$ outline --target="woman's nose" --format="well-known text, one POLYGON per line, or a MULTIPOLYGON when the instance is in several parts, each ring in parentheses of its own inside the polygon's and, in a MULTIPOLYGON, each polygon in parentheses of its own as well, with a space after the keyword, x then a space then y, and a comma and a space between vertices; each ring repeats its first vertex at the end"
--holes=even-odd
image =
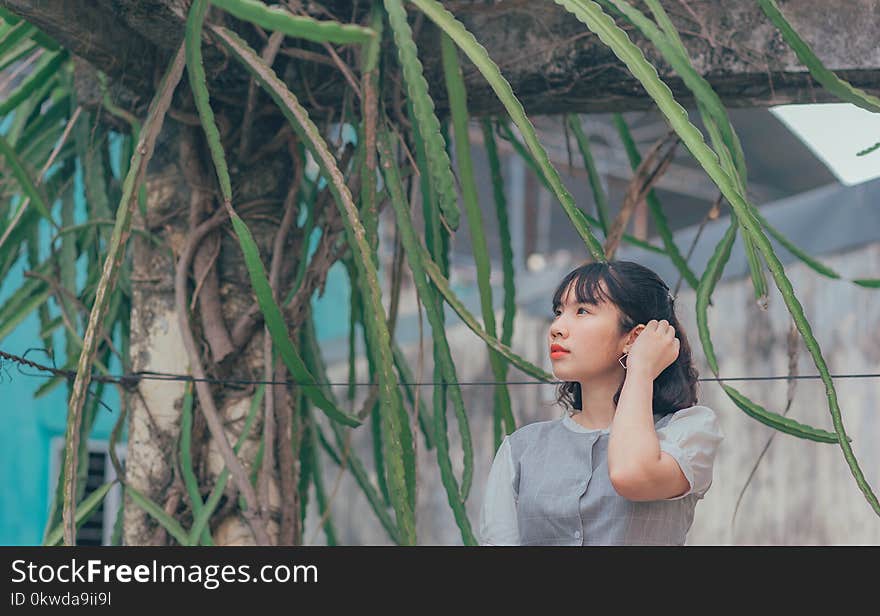
POLYGON ((567 329, 561 322, 563 317, 560 316, 551 324, 550 329, 550 336, 552 340, 559 336, 563 336, 567 335, 567 329))

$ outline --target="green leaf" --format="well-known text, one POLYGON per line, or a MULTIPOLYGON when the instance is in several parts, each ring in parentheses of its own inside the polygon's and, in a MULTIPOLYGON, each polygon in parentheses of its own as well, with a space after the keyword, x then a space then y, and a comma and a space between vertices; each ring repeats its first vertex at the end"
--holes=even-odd
MULTIPOLYGON (((485 330, 491 337, 497 337, 491 281, 491 264, 470 150, 468 127, 469 116, 465 86, 454 42, 447 35, 441 34, 441 50, 455 137, 456 158, 459 169, 459 176, 465 205, 472 248, 477 271, 477 281, 485 330)), ((494 390, 494 402, 498 407, 495 411, 512 420, 510 394, 505 384, 507 363, 501 355, 490 349, 489 358, 496 384, 494 390)), ((461 498, 467 499, 471 479, 466 458, 461 498)))
POLYGON ((68 54, 65 50, 52 53, 45 54, 40 59, 34 69, 15 90, 8 94, 0 104, 0 116, 4 116, 14 109, 25 100, 47 80, 54 78, 60 67, 68 58, 68 54))
MULTIPOLYGON (((131 200, 135 187, 139 185, 151 156, 167 110, 170 105, 173 92, 183 73, 184 64, 183 45, 166 69, 148 109, 144 132, 145 137, 136 150, 123 187, 123 197, 116 213, 116 224, 113 231, 84 338, 85 343, 80 355, 68 405, 68 419, 66 429, 65 441, 70 442, 79 431, 82 407, 91 377, 91 367, 97 347, 97 333, 104 323, 109 297, 109 293, 115 286, 131 227, 131 200)), ((69 470, 65 482, 64 514, 66 518, 75 503, 73 499, 76 482, 69 470)), ((68 453, 68 470, 76 465, 72 462, 74 456, 72 448, 68 453)))
MULTIPOLYGON (((325 494, 322 469, 323 465, 321 465, 318 432, 317 427, 313 421, 312 423, 315 429, 309 431, 309 436, 312 442, 310 450, 313 457, 312 479, 315 489, 315 493, 319 518, 324 520, 322 526, 325 532, 328 546, 337 546, 336 533, 328 507, 328 502, 325 494)), ((308 415, 309 409, 305 409, 308 415)))
POLYGON ((880 149, 880 142, 877 142, 872 145, 857 152, 856 155, 860 157, 871 153, 879 149, 880 149))
MULTIPOLYGON (((423 262, 425 258, 420 255, 420 251, 424 250, 419 241, 412 222, 393 154, 392 140, 387 131, 381 130, 378 141, 382 169, 407 259, 411 269, 413 281, 425 307, 432 330, 437 367, 449 388, 456 410, 461 409, 462 413, 457 415, 465 449, 465 467, 473 461, 467 459, 467 449, 472 446, 463 401, 443 322, 440 316, 440 305, 427 281, 423 262)), ((434 435, 442 481, 465 545, 477 545, 466 512, 464 498, 454 478, 449 451, 444 408, 434 403, 434 435)), ((446 385, 435 388, 435 392, 445 391, 446 385)))
MULTIPOLYGON (((739 193, 745 195, 746 177, 746 165, 741 145, 720 99, 708 83, 694 68, 675 28, 662 6, 657 0, 646 0, 648 4, 664 31, 660 30, 653 22, 624 0, 602 0, 602 4, 616 9, 625 15, 661 52, 664 58, 682 78, 688 88, 693 92, 698 106, 724 170, 737 184, 739 193)), ((690 285, 694 288, 699 283, 675 245, 664 214, 654 192, 650 191, 647 200, 650 210, 673 262, 690 285)), ((750 234, 745 229, 742 238, 756 299, 763 308, 767 306, 767 283, 760 258, 750 234)), ((634 168, 641 161, 620 114, 616 114, 615 119, 622 136, 634 168)))
POLYGON ((719 371, 708 325, 708 306, 715 287, 723 272, 723 268, 729 260, 738 226, 735 214, 732 214, 728 228, 725 234, 716 246, 704 271, 697 289, 696 298, 696 318, 699 335, 710 369, 718 377, 719 371))
POLYGON ((573 132, 584 162, 584 167, 588 174, 589 182, 596 206, 603 233, 607 237, 610 219, 607 198, 593 157, 588 138, 585 134, 578 115, 570 113, 565 119, 573 132))
MULTIPOLYGON (((191 503, 194 518, 200 513, 204 506, 200 492, 198 480, 193 469, 191 448, 193 415, 193 383, 188 381, 185 385, 182 409, 180 440, 180 447, 179 451, 182 477, 191 503)), ((213 545, 213 540, 208 529, 206 528, 202 531, 201 540, 203 545, 213 545)), ((188 544, 191 540, 188 534, 187 540, 188 544)))
POLYGON ((214 165, 223 199, 231 205, 232 197, 231 181, 225 159, 225 155, 216 121, 210 104, 201 49, 202 27, 208 5, 207 0, 195 0, 188 14, 185 39, 187 72, 195 102, 214 165))
POLYGON ((212 30, 235 58, 241 62, 274 100, 317 162, 328 183, 328 187, 340 212, 347 239, 352 248, 361 291, 366 301, 368 337, 372 342, 372 351, 377 354, 384 429, 384 440, 389 473, 389 483, 403 542, 408 545, 415 544, 416 537, 414 513, 408 505, 409 493, 406 482, 399 419, 399 410, 403 404, 393 366, 389 333, 376 270, 370 256, 370 249, 365 240, 365 232, 349 190, 330 150, 306 111, 278 77, 239 36, 223 28, 213 26, 212 30))
MULTIPOLYGON (((828 443, 838 443, 838 438, 836 434, 804 424, 798 422, 790 418, 768 411, 759 405, 753 402, 732 387, 721 382, 722 387, 735 404, 747 414, 757 420, 782 432, 814 441, 828 443)), ((851 437, 846 439, 851 442, 851 437)))
POLYGON ((514 94, 510 86, 486 50, 462 24, 441 4, 435 0, 411 0, 421 11, 452 39, 478 69, 493 89, 524 137, 525 142, 569 218, 595 260, 604 262, 606 260, 603 248, 584 219, 576 214, 577 209, 573 198, 564 185, 558 173, 552 164, 521 104, 514 94))
POLYGON ((361 198, 360 207, 368 244, 373 249, 371 256, 374 262, 374 266, 379 267, 378 248, 379 244, 378 227, 377 178, 375 142, 378 118, 379 102, 379 59, 383 37, 383 12, 379 0, 374 0, 370 15, 370 27, 378 33, 364 48, 361 62, 362 119, 360 123, 357 141, 361 173, 361 198))
MULTIPOLYGON (((102 485, 90 493, 79 505, 76 512, 75 521, 76 527, 80 528, 91 516, 103 502, 105 497, 116 481, 111 481, 102 485)), ((58 523, 47 535, 43 543, 46 546, 56 546, 62 541, 63 535, 63 525, 58 523)))
POLYGON ((733 128, 726 110, 720 98, 703 76, 696 71, 676 30, 662 6, 657 0, 645 0, 648 6, 654 14, 663 31, 625 0, 603 0, 602 4, 614 7, 625 15, 655 46, 662 54, 664 58, 682 78, 685 84, 693 93, 699 105, 701 114, 714 120, 720 132, 720 138, 717 142, 716 151, 721 155, 726 154, 723 149, 727 149, 744 187, 746 179, 746 166, 741 144, 733 128))
POLYGON ((421 255, 421 263, 426 273, 443 296, 445 300, 455 311, 466 325, 485 342, 489 348, 498 352, 524 373, 546 382, 556 382, 555 377, 513 352, 508 346, 501 343, 497 338, 489 336, 452 290, 449 282, 442 274, 438 265, 433 261, 425 248, 419 244, 418 251, 421 255))
MULTIPOLYGON (((666 253, 681 275, 693 289, 697 288, 699 281, 689 266, 675 243, 672 231, 669 225, 661 204, 652 188, 647 194, 646 201, 650 213, 666 250, 666 253)), ((614 115, 613 119, 618 131, 630 162, 631 168, 635 173, 642 161, 640 153, 622 115, 618 113, 614 115)))
POLYGON ((29 38, 37 31, 36 27, 23 20, 2 31, 4 32, 0 36, 0 58, 4 54, 8 53, 16 44, 29 38))
MULTIPOLYGON (((339 466, 347 465, 379 521, 390 537, 396 544, 401 545, 400 534, 389 515, 381 497, 372 483, 367 472, 358 456, 350 448, 345 460, 333 449, 320 430, 320 426, 314 425, 311 429, 319 430, 319 439, 330 458, 339 466)), ((326 395, 335 400, 332 388, 327 384, 329 380, 317 341, 317 336, 314 326, 314 316, 310 311, 305 321, 302 334, 302 345, 304 349, 304 358, 310 369, 318 378, 326 395)), ((312 456, 305 451, 313 442, 309 439, 303 443, 303 453, 307 462, 301 466, 301 482, 299 491, 303 496, 303 500, 307 499, 308 490, 304 488, 310 472, 312 456)), ((330 422, 339 452, 345 451, 343 428, 338 423, 330 422)))
POLYGON ((34 310, 45 303, 51 295, 51 290, 45 285, 43 285, 43 290, 34 295, 29 295, 8 314, 0 321, 0 342, 4 339, 34 310))
POLYGON ((296 382, 303 386, 307 396, 332 419, 350 426, 357 426, 361 423, 357 418, 347 414, 326 398, 318 388, 310 385, 316 383, 292 343, 281 311, 274 299, 265 269, 259 254, 259 250, 247 226, 234 211, 231 215, 232 223, 240 244, 253 288, 274 344, 277 348, 282 359, 296 382))
MULTIPOLYGON (((18 181, 28 199, 21 204, 18 208, 26 208, 29 202, 33 204, 44 218, 54 224, 51 213, 46 201, 43 197, 35 182, 26 171, 23 163, 19 158, 15 151, 2 135, 0 135, 0 155, 6 158, 13 175, 18 181)), ((13 218, 19 213, 17 211, 13 218)))
POLYGON ((352 24, 345 24, 333 21, 321 21, 305 16, 297 16, 290 13, 288 9, 274 6, 270 7, 256 0, 210 0, 211 4, 218 6, 236 17, 273 31, 282 32, 286 35, 319 43, 323 42, 340 44, 355 43, 366 43, 374 39, 377 34, 372 29, 352 24))
POLYGON ((30 55, 36 51, 39 45, 33 41, 27 40, 21 42, 16 46, 3 53, 0 57, 0 71, 2 71, 25 57, 30 55))
POLYGON ((126 483, 125 488, 126 494, 131 497, 132 501, 149 514, 183 546, 187 546, 192 545, 185 529, 173 518, 169 515, 158 505, 153 501, 131 486, 126 483))
POLYGON ((407 16, 401 0, 384 0, 384 4, 397 48, 414 116, 418 124, 419 133, 424 142, 427 156, 427 171, 441 211, 451 230, 458 230, 460 217, 455 189, 455 182, 440 125, 434 110, 434 103, 428 92, 428 86, 412 35, 412 31, 407 20, 407 16))
POLYGON ((880 99, 856 87, 841 79, 831 71, 826 68, 810 47, 799 35, 785 18, 774 0, 757 0, 760 7, 782 34, 784 39, 795 52, 797 56, 808 69, 813 77, 826 89, 842 100, 853 104, 872 112, 880 112, 880 99))
MULTIPOLYGON (((490 121, 484 118, 481 123, 486 154, 488 159, 499 232, 503 278, 504 297, 501 342, 510 347, 513 335, 516 309, 514 259, 511 236, 508 219, 507 204, 504 192, 504 183, 501 174, 501 166, 496 144, 490 121)), ((517 429, 510 405, 497 396, 494 411, 494 432, 496 451, 501 442, 501 422, 506 423, 506 433, 510 434, 517 429)), ((500 379, 506 381, 507 373, 506 364, 500 379)))
MULTIPOLYGON (((537 178, 545 187, 548 191, 553 192, 550 182, 545 178, 544 174, 535 159, 529 151, 515 136, 506 122, 499 122, 500 136, 511 144, 514 149, 534 173, 537 178)), ((653 245, 648 242, 635 237, 625 232, 621 239, 629 244, 663 255, 667 254, 664 249, 653 245)), ((589 227, 601 227, 601 222, 587 213, 581 208, 575 208, 574 215, 583 220, 583 224, 589 227)))
MULTIPOLYGON (((414 390, 416 386, 410 385, 416 381, 409 367, 407 359, 398 345, 395 341, 393 349, 395 366, 400 374, 404 391, 411 406, 415 407, 416 400, 414 390)), ((424 436, 425 442, 425 447, 429 450, 434 447, 433 429, 427 406, 424 402, 424 398, 420 398, 418 408, 418 420, 424 436)))

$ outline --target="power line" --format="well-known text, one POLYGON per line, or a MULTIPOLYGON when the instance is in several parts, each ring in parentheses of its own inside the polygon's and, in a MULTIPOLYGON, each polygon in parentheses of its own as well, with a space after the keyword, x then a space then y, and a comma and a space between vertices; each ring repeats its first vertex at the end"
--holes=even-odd
MULTIPOLYGON (((189 382, 205 382, 213 384, 246 385, 294 385, 302 387, 343 386, 378 386, 378 383, 360 382, 351 383, 347 382, 303 383, 292 380, 266 380, 203 378, 196 378, 188 375, 147 371, 141 371, 120 375, 104 375, 96 374, 91 377, 92 382, 117 384, 127 389, 133 388, 142 380, 189 382)), ((21 366, 29 367, 71 380, 75 379, 76 371, 60 369, 43 365, 21 357, 0 351, 0 358, 6 359, 21 366)), ((775 376, 705 377, 696 379, 700 381, 751 381, 807 379, 820 379, 822 375, 783 375, 775 376)), ((561 385, 566 381, 551 381, 530 380, 526 381, 459 381, 455 384, 462 386, 527 385, 561 385)), ((857 378, 879 378, 880 373, 849 374, 829 375, 834 379, 857 378)), ((422 386, 451 385, 451 382, 436 381, 409 383, 403 381, 397 384, 406 386, 422 386)), ((45 377, 45 374, 33 374, 21 372, 24 376, 45 377)))

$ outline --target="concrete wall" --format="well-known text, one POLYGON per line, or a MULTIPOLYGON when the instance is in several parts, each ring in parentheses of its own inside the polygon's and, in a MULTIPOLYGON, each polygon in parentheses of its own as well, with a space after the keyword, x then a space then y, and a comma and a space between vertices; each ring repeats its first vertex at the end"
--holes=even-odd
MULTIPOLYGON (((780 433, 748 417, 734 405, 715 381, 700 381, 700 402, 718 411, 726 437, 718 453, 712 487, 698 506, 687 544, 814 545, 880 543, 880 522, 858 487, 838 445, 812 442, 780 433), (734 529, 730 523, 738 497, 766 441, 776 434, 740 504, 734 529)), ((880 365, 880 292, 820 276, 798 261, 785 266, 832 374, 875 372, 880 365)), ((768 311, 756 307, 749 277, 725 278, 716 290, 710 310, 710 326, 722 376, 787 375, 788 358, 786 342, 792 319, 768 274, 771 291, 768 311)), ((880 455, 875 445, 880 435, 880 379, 836 379, 835 384, 845 426, 866 479, 876 492, 880 490, 880 455)), ((426 451, 421 436, 418 441, 418 494, 417 527, 420 545, 461 545, 461 539, 440 480, 435 450, 426 451)), ((475 449, 474 485, 466 505, 472 526, 476 531, 486 478, 496 449, 492 440, 492 387, 462 386, 475 449)), ((341 477, 332 508, 341 544, 384 544, 391 543, 348 472, 341 477)), ((460 323, 447 329, 460 381, 492 380, 485 345, 460 323)), ((562 409, 554 404, 554 385, 510 385, 517 426, 560 416, 562 409)), ((807 424, 834 431, 822 381, 802 379, 795 381, 794 400, 788 416, 807 424)), ((549 320, 520 308, 515 325, 514 350, 549 371, 545 339, 549 320)), ((880 272, 880 241, 820 258, 845 278, 871 277, 880 272)), ((788 387, 785 381, 729 381, 731 385, 769 410, 784 412, 788 387)), ((678 296, 679 315, 691 343, 701 378, 711 376, 697 336, 694 312, 694 292, 684 286, 678 296)), ((457 425, 450 406, 448 417, 454 471, 459 479, 463 468, 457 425)), ((372 468, 371 440, 368 428, 354 431, 353 445, 368 467, 372 468)), ((800 339, 797 353, 799 374, 819 373, 800 339)), ((424 322, 424 380, 431 380, 430 329, 424 322)), ((330 367, 332 381, 345 381, 348 369, 343 361, 330 367)), ((405 347, 413 373, 418 373, 418 342, 405 347)), ((329 493, 337 476, 336 467, 327 462, 324 479, 329 493)), ((306 537, 313 538, 317 519, 311 504, 306 537)), ((520 285, 524 296, 543 292, 532 285, 520 285)), ((511 368, 509 381, 532 380, 511 368)), ((549 287, 559 278, 555 271, 544 278, 549 287)), ((422 397, 430 403, 431 387, 422 387, 422 397)), ((359 363, 359 380, 366 380, 366 367, 359 363)), ((410 323, 406 338, 414 336, 410 323)), ((314 543, 325 542, 321 533, 314 543)))

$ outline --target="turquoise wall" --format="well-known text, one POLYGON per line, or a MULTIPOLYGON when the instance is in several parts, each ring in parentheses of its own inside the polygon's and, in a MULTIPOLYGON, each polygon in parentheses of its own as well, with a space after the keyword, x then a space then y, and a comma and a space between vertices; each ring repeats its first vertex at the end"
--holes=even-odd
MULTIPOLYGON (((34 398, 34 393, 46 380, 46 376, 27 376, 21 372, 36 372, 7 362, 3 364, 0 386, 5 405, 0 416, 0 545, 37 545, 41 543, 50 503, 50 441, 65 434, 67 386, 62 382, 41 398, 34 398)), ((34 311, 11 333, 0 342, 0 348, 9 353, 21 356, 27 354, 28 359, 46 365, 53 363, 46 353, 32 348, 42 348, 39 319, 34 311)), ((102 399, 113 412, 99 406, 91 439, 107 441, 118 412, 119 397, 115 387, 105 387, 102 399)), ((23 255, 0 285, 0 303, 4 302, 23 284, 27 263, 23 255)), ((78 168, 74 185, 76 209, 75 222, 81 222, 85 219, 84 194, 81 174, 78 168)), ((53 335, 56 357, 65 357, 64 332, 59 328, 53 335)), ((43 225, 41 241, 41 260, 48 256, 51 237, 48 225, 43 225)), ((85 282, 86 262, 83 257, 77 264, 78 284, 80 289, 85 282)), ((121 373, 121 365, 114 357, 108 367, 112 374, 121 373)), ((53 297, 48 303, 53 317, 61 313, 53 297)))
MULTIPOLYGON (((56 436, 63 437, 65 432, 67 387, 62 383, 44 396, 34 399, 34 393, 46 378, 26 376, 20 373, 17 366, 4 362, 0 369, 0 393, 3 403, 0 419, 0 545, 39 545, 42 540, 54 485, 50 487, 50 442, 56 436)), ((316 323, 319 340, 348 335, 350 291, 346 269, 338 263, 329 271, 324 296, 312 300, 314 314, 321 316, 316 323)), ((15 355, 24 355, 29 348, 42 346, 38 316, 34 312, 10 334, 0 341, 0 349, 15 355)), ((105 442, 116 420, 119 407, 119 397, 115 387, 105 387, 103 400, 113 411, 100 406, 91 439, 105 442)), ((0 304, 22 285, 26 262, 23 258, 0 284, 0 304)), ((75 180, 76 222, 82 222, 85 217, 84 194, 81 174, 78 169, 75 180)), ((64 357, 63 333, 59 329, 54 337, 57 357, 64 357)), ((26 356, 35 362, 52 365, 45 353, 32 351, 26 356)), ((78 264, 79 284, 84 284, 86 263, 83 258, 78 264)), ((108 367, 112 374, 120 374, 122 369, 115 357, 108 367)), ((316 249, 320 235, 317 231, 312 235, 310 254, 316 249)), ((47 227, 42 244, 47 257, 50 238, 47 227)), ((49 305, 53 316, 60 314, 53 298, 49 305)), ((7 125, 0 124, 0 134, 5 133, 7 125)))

